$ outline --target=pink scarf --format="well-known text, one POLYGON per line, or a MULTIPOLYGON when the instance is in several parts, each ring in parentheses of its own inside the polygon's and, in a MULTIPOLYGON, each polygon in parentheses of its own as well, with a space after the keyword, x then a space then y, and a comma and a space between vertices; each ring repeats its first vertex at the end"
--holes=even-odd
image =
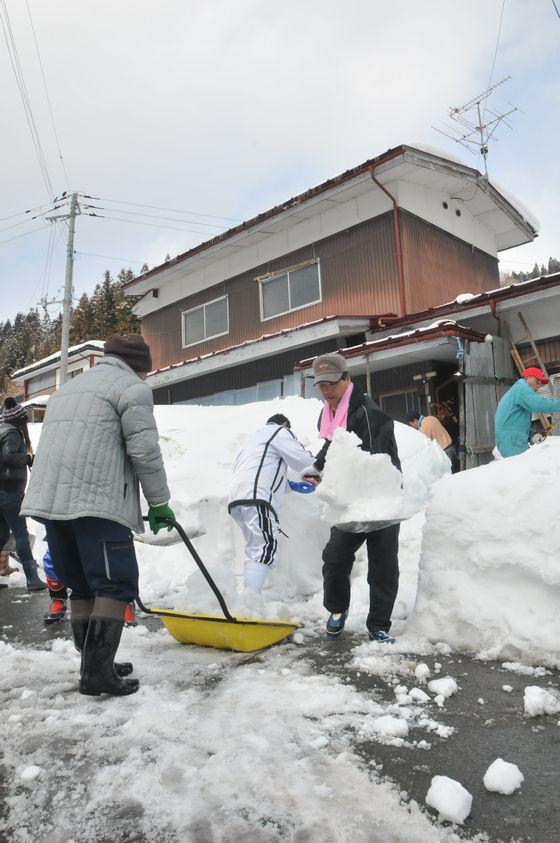
POLYGON ((321 438, 332 440, 335 429, 341 427, 346 429, 349 406, 351 396, 353 389, 353 383, 350 382, 345 391, 334 413, 329 403, 325 400, 322 414, 319 434, 321 438))

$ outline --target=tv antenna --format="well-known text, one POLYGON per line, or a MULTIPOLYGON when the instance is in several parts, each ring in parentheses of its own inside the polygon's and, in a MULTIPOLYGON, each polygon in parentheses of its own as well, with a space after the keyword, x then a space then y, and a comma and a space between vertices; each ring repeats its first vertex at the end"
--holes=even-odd
POLYGON ((483 157, 485 178, 488 178, 487 159, 490 141, 497 141, 495 131, 502 123, 512 130, 512 126, 506 118, 519 109, 513 105, 509 111, 501 113, 495 112, 488 107, 487 101, 494 90, 509 80, 512 76, 507 76, 461 106, 449 108, 449 116, 452 121, 463 128, 459 129, 454 125, 443 124, 448 131, 444 131, 436 126, 431 126, 435 130, 463 146, 475 155, 479 154, 483 157), (490 119, 485 122, 486 114, 490 119))

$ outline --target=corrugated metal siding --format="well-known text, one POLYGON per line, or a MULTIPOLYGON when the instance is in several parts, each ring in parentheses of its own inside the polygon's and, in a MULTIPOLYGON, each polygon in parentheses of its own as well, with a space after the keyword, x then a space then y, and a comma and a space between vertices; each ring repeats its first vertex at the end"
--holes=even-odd
POLYGON ((404 269, 407 313, 412 313, 447 302, 463 291, 476 293, 499 287, 499 272, 497 259, 409 213, 401 209, 399 213, 400 219, 404 269))
MULTIPOLYGON (((542 341, 537 341, 536 345, 542 360, 549 367, 554 370, 560 366, 560 338, 542 341)), ((519 352, 525 364, 538 366, 538 362, 535 357, 531 346, 519 347, 519 352)))
POLYGON ((302 359, 336 350, 336 340, 321 342, 238 366, 227 368, 199 377, 155 389, 153 393, 155 404, 165 404, 197 398, 232 389, 241 389, 253 386, 258 383, 276 379, 292 373, 294 364, 302 359))
POLYGON ((250 272, 232 278, 146 317, 142 321, 142 332, 151 348, 154 368, 159 368, 197 356, 236 345, 250 339, 332 315, 353 315, 397 312, 398 302, 392 221, 391 214, 386 214, 258 267, 250 272), (322 302, 264 322, 260 320, 259 286, 255 278, 266 273, 280 271, 285 267, 313 258, 319 258, 322 290, 322 302), (183 349, 181 338, 181 312, 219 297, 228 294, 230 331, 227 335, 183 349))

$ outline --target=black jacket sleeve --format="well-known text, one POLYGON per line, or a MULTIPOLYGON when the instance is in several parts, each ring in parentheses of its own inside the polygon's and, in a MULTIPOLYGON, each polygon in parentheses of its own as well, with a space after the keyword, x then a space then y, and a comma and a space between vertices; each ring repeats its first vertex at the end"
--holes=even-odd
POLYGON ((323 471, 325 463, 327 453, 331 443, 330 440, 325 440, 324 444, 318 453, 315 458, 314 465, 319 471, 323 471))
POLYGON ((23 466, 27 466, 29 462, 27 453, 21 451, 21 435, 15 430, 3 436, 0 457, 0 461, 6 465, 23 466))

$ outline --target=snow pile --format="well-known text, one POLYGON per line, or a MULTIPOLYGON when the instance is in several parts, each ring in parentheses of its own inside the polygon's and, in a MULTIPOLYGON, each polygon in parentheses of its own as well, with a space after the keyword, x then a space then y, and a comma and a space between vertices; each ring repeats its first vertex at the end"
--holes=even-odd
POLYGON ((560 713, 560 699, 549 691, 538 686, 527 686, 524 692, 524 711, 527 716, 532 717, 547 715, 555 715, 560 713))
POLYGON ((433 777, 426 798, 426 804, 438 811, 440 821, 446 820, 461 825, 469 815, 472 807, 472 795, 457 781, 446 776, 438 775, 433 777))
POLYGON ((362 531, 366 525, 372 522, 395 522, 407 519, 417 513, 427 505, 431 486, 441 478, 451 474, 451 463, 440 447, 422 434, 424 442, 418 441, 418 432, 404 425, 395 425, 399 451, 403 467, 402 475, 392 464, 390 458, 384 454, 370 454, 360 449, 360 442, 357 436, 342 429, 336 430, 327 455, 323 480, 315 493, 322 504, 321 517, 327 522, 352 531, 362 531))
POLYGON ((511 795, 515 790, 519 788, 524 780, 524 776, 516 765, 505 761, 501 758, 497 758, 488 768, 483 778, 483 782, 487 791, 500 793, 506 795, 511 795))
POLYGON ((412 623, 413 630, 433 641, 445 641, 453 647, 477 652, 484 657, 518 659, 553 666, 560 666, 560 625, 557 618, 560 595, 560 498, 558 494, 558 478, 560 474, 560 439, 553 437, 519 456, 503 460, 446 479, 433 488, 433 498, 427 510, 420 563, 418 596, 412 623))
MULTIPOLYGON (((280 536, 277 566, 270 574, 264 594, 266 607, 249 606, 239 593, 244 551, 243 535, 226 510, 233 465, 237 454, 252 433, 275 413, 282 412, 291 420, 293 433, 312 454, 317 454, 323 442, 318 439, 317 422, 322 405, 318 400, 293 397, 239 406, 156 406, 155 414, 172 497, 171 502, 179 521, 191 535, 206 532, 193 541, 202 559, 223 589, 226 600, 240 614, 286 618, 286 605, 316 595, 306 608, 314 616, 322 616, 321 552, 329 536, 329 526, 319 518, 320 502, 316 495, 287 494, 280 516, 280 524, 287 536, 280 536)), ((219 605, 208 587, 198 575, 190 579, 197 568, 183 544, 161 547, 143 543, 136 545, 140 571, 140 594, 146 605, 171 607, 193 611, 221 613, 219 605)), ((430 485, 441 477, 449 461, 441 451, 423 435, 401 424, 395 424, 396 436, 403 467, 404 484, 411 498, 426 502, 430 485)), ((403 613, 407 613, 415 594, 421 522, 411 523, 410 531, 401 531, 401 554, 403 562, 403 613)), ((36 446, 41 425, 31 425, 32 438, 36 446)), ((42 528, 34 522, 27 521, 38 537, 42 537, 42 528)), ((45 547, 40 541, 37 556, 39 560, 45 547)), ((7 582, 16 584, 15 574, 7 582)), ((356 588, 356 598, 360 599, 361 592, 356 588)), ((362 579, 358 562, 356 572, 362 579)))

